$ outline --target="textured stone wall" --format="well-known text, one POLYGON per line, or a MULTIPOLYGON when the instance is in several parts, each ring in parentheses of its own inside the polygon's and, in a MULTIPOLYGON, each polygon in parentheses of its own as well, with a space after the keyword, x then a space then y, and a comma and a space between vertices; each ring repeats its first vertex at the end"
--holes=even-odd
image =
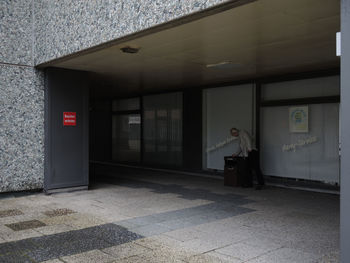
POLYGON ((33 65, 33 28, 34 24, 33 15, 33 1, 17 0, 1 0, 0 3, 0 63, 5 63, 27 65, 33 65))
POLYGON ((35 0, 35 37, 36 41, 35 62, 36 65, 109 41, 164 23, 180 17, 212 7, 219 4, 233 1, 227 0, 93 0, 89 1, 83 0, 35 0))
POLYGON ((16 191, 43 188, 44 168, 44 93, 43 88, 44 86, 42 73, 33 68, 34 62, 33 50, 34 36, 34 32, 33 1, 15 0, 1 0, 0 3, 0 192, 16 191))
POLYGON ((24 190, 42 188, 44 176, 44 74, 36 70, 33 66, 125 36, 169 21, 232 0, 118 0, 0 0, 0 192, 24 190))
POLYGON ((0 150, 0 192, 24 190, 42 188, 44 172, 43 168, 44 160, 44 103, 43 78, 42 74, 31 67, 5 66, 0 64, 0 150))

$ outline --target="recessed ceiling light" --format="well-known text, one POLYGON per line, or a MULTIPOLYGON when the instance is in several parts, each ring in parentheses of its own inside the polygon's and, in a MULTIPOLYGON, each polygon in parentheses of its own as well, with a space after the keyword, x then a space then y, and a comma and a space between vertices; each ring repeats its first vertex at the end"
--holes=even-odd
POLYGON ((127 53, 133 54, 138 53, 138 52, 140 48, 136 48, 128 46, 124 47, 122 47, 121 50, 122 52, 127 53))
POLYGON ((212 64, 207 64, 206 67, 209 68, 221 68, 219 69, 226 68, 238 67, 242 65, 239 63, 234 63, 231 61, 225 61, 221 62, 212 64))

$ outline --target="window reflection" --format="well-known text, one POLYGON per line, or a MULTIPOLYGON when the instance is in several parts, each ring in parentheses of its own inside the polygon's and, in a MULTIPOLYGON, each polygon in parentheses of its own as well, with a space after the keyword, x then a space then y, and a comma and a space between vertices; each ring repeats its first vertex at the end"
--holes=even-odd
POLYGON ((168 93, 170 94, 153 95, 144 97, 144 130, 143 130, 145 150, 144 161, 148 164, 155 164, 180 166, 182 163, 182 93, 168 93))
POLYGON ((115 112, 112 118, 112 157, 114 161, 119 162, 127 162, 136 163, 140 162, 141 144, 141 118, 140 113, 129 113, 130 111, 134 111, 139 112, 140 108, 139 98, 135 98, 131 99, 127 99, 117 100, 113 101, 113 111, 115 112))

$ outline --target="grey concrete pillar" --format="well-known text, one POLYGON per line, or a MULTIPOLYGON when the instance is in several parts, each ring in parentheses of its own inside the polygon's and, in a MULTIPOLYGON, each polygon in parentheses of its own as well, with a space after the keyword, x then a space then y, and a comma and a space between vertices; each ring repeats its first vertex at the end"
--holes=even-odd
POLYGON ((341 225, 340 229, 341 235, 341 262, 346 263, 350 262, 350 0, 342 0, 341 3, 341 199, 340 203, 341 211, 341 225))

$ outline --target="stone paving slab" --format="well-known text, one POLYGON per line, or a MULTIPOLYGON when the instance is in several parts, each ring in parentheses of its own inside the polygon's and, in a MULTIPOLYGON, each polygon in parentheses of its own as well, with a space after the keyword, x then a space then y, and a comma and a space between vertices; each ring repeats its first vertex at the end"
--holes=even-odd
POLYGON ((250 245, 242 242, 242 243, 235 244, 224 247, 216 250, 216 252, 222 254, 234 257, 239 259, 243 261, 247 261, 255 258, 277 249, 280 248, 280 246, 277 248, 274 245, 270 247, 264 248, 250 245))
POLYGON ((223 202, 219 203, 220 200, 217 202, 183 209, 156 214, 148 216, 138 217, 116 223, 124 226, 135 232, 142 234, 144 236, 150 236, 164 233, 172 230, 181 229, 206 223, 216 221, 221 219, 235 216, 246 213, 253 212, 254 210, 234 205, 234 202, 223 202), (212 213, 211 211, 216 211, 212 213))
POLYGON ((26 240, 22 240, 14 242, 9 242, 0 244, 0 255, 11 254, 9 253, 15 254, 26 252, 36 249, 38 247, 32 242, 28 242, 28 239, 24 239, 26 240))
POLYGON ((241 263, 242 261, 240 259, 225 255, 218 253, 214 251, 209 251, 211 252, 208 252, 202 255, 204 255, 207 256, 205 255, 212 257, 210 258, 215 258, 224 262, 235 263, 241 263))
POLYGON ((102 240, 98 239, 91 239, 87 240, 76 241, 70 243, 66 243, 62 245, 57 245, 48 247, 44 247, 28 252, 27 254, 30 258, 36 262, 39 262, 52 259, 59 258, 84 252, 96 249, 101 249, 110 246, 110 244, 102 240))
POLYGON ((72 227, 67 225, 61 224, 57 224, 59 225, 52 225, 36 228, 35 230, 40 233, 44 235, 49 235, 56 234, 64 232, 66 232, 74 230, 76 230, 72 227))
POLYGON ((150 249, 133 242, 129 242, 131 243, 126 243, 121 245, 110 247, 103 250, 102 251, 110 255, 112 255, 116 258, 121 259, 135 256, 144 254, 145 253, 150 251, 150 249))
POLYGON ((147 237, 158 235, 171 231, 171 229, 163 225, 159 224, 153 224, 149 225, 143 226, 136 228, 131 228, 130 230, 140 235, 147 237))
POLYGON ((42 234, 32 229, 27 229, 29 230, 15 231, 1 234, 1 236, 6 242, 11 242, 18 241, 26 239, 31 238, 42 236, 42 234))
POLYGON ((58 259, 54 259, 54 260, 43 261, 42 263, 61 263, 64 262, 58 259))
POLYGON ((41 227, 46 226, 46 224, 38 220, 31 220, 27 221, 19 222, 11 224, 8 224, 4 225, 10 228, 15 231, 18 231, 32 229, 41 227))
POLYGON ((205 253, 207 254, 201 254, 190 257, 186 259, 184 259, 184 262, 191 263, 240 263, 243 261, 229 257, 224 257, 221 255, 215 254, 211 253, 213 254, 205 253))
POLYGON ((17 252, 19 253, 13 253, 0 255, 0 262, 13 263, 33 263, 32 259, 30 258, 26 255, 21 252, 17 252))
POLYGON ((0 213, 0 218, 12 216, 23 215, 23 212, 17 209, 11 209, 7 210, 1 210, 0 213))
POLYGON ((112 262, 115 258, 99 250, 93 250, 79 254, 74 255, 65 257, 61 257, 64 262, 71 263, 105 263, 112 262))
POLYGON ((290 263, 301 263, 299 262, 308 263, 314 263, 319 261, 320 260, 320 256, 315 254, 302 252, 301 251, 288 248, 279 248, 281 249, 274 250, 259 257, 256 257, 248 261, 250 263, 265 263, 269 262, 290 263))
POLYGON ((74 211, 66 208, 63 208, 59 209, 51 210, 43 212, 46 216, 53 217, 59 216, 66 215, 74 213, 77 213, 74 211))
POLYGON ((233 262, 300 262, 339 262, 339 199, 333 196, 285 189, 267 188, 262 191, 247 189, 225 187, 220 180, 216 180, 164 174, 145 174, 140 173, 132 177, 116 181, 112 179, 104 183, 95 185, 92 190, 51 195, 37 194, 0 197, 0 211, 18 210, 22 212, 3 212, 3 217, 0 216, 0 262, 46 262, 50 263, 71 262, 125 262, 233 262), (16 231, 6 226, 32 220, 43 222, 46 226, 16 231))
POLYGON ((199 238, 199 236, 203 234, 203 233, 192 228, 185 228, 183 229, 179 229, 164 233, 164 235, 174 239, 178 240, 182 242, 187 241, 193 239, 199 238))
MULTIPOLYGON (((18 222, 23 221, 25 221, 34 220, 38 218, 38 214, 28 213, 24 213, 21 215, 8 216, 0 218, 0 224, 9 224, 18 222)), ((22 208, 21 210, 23 210, 22 208)))
POLYGON ((13 242, 0 244, 0 255, 9 260, 15 255, 19 255, 19 253, 23 253, 23 257, 31 259, 39 262, 58 258, 97 249, 102 249, 116 245, 126 243, 143 237, 131 232, 122 227, 112 224, 105 224, 107 225, 102 225, 85 229, 72 231, 51 235, 26 239, 13 242))

